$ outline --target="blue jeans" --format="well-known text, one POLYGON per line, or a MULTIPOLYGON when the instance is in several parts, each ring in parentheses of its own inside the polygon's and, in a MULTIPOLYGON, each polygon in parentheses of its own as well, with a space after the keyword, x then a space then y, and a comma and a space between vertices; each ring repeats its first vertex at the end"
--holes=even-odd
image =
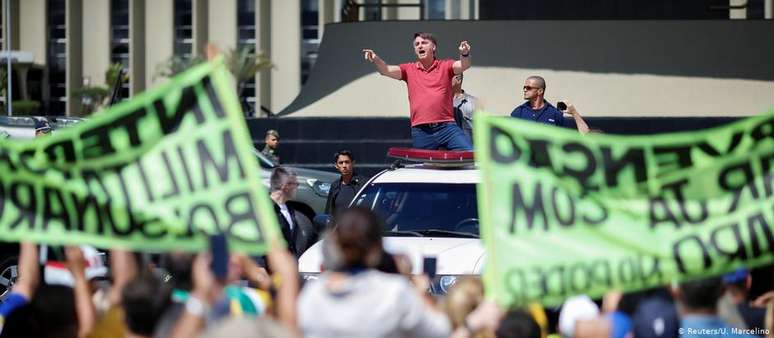
POLYGON ((413 143, 413 148, 432 150, 438 150, 441 146, 448 150, 467 151, 472 150, 472 145, 460 127, 453 122, 442 122, 439 123, 419 125, 411 128, 413 143))

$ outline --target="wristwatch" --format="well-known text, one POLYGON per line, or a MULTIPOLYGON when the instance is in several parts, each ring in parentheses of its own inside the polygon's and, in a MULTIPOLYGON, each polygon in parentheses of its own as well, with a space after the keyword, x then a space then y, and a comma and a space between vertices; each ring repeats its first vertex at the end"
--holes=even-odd
POLYGON ((461 57, 469 57, 470 54, 469 53, 467 54, 460 54, 461 57))
POLYGON ((207 312, 207 307, 201 300, 194 296, 189 296, 185 304, 185 310, 189 313, 196 316, 204 318, 207 312))

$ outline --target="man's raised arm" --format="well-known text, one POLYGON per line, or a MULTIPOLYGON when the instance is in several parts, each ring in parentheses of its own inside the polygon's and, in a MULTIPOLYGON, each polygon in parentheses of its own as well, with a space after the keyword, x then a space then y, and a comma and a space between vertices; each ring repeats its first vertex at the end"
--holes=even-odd
POLYGON ((462 41, 460 44, 458 49, 460 53, 460 57, 459 60, 455 61, 453 65, 454 74, 461 74, 466 70, 471 67, 470 49, 471 49, 470 45, 469 45, 468 41, 462 41))
POLYGON ((399 66, 393 65, 387 65, 373 50, 369 49, 363 49, 364 57, 366 60, 374 64, 380 74, 397 80, 401 80, 401 70, 399 66))

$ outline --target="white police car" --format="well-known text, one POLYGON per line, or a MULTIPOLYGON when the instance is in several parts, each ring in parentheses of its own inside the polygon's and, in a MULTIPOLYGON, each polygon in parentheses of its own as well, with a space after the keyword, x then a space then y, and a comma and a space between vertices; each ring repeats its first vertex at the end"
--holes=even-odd
MULTIPOLYGON (((478 170, 473 167, 472 152, 431 151, 401 148, 390 148, 389 156, 422 163, 384 170, 372 178, 356 195, 350 206, 363 206, 371 209, 383 217, 385 223, 383 247, 392 254, 403 254, 411 258, 413 274, 422 274, 424 257, 436 257, 436 276, 431 285, 433 293, 444 293, 462 275, 481 275, 485 253, 480 239, 477 209, 476 186, 480 179, 478 170)), ((322 269, 322 240, 304 253, 299 259, 299 269, 305 280, 315 279, 322 269)))

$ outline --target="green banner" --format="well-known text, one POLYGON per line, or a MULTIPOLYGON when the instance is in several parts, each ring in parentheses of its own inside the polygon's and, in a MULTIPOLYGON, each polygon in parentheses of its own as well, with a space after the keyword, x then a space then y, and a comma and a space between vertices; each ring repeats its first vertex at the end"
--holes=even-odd
POLYGON ((84 122, 46 136, 27 141, 0 140, 0 241, 26 240, 54 244, 88 244, 105 248, 118 247, 148 251, 200 250, 208 246, 206 234, 225 233, 231 249, 252 254, 265 253, 268 241, 282 238, 267 194, 259 178, 259 169, 244 119, 227 70, 222 60, 197 66, 159 86, 96 115, 84 122))
POLYGON ((774 262, 774 172, 774 114, 752 117, 723 127, 694 132, 663 134, 647 136, 582 135, 574 131, 511 118, 494 117, 481 113, 475 117, 476 159, 482 178, 478 191, 482 238, 487 251, 485 278, 488 293, 504 304, 519 304, 536 300, 548 305, 560 304, 567 296, 582 294, 597 297, 612 288, 626 291, 666 285, 671 282, 720 274, 742 266, 753 267, 774 262))

